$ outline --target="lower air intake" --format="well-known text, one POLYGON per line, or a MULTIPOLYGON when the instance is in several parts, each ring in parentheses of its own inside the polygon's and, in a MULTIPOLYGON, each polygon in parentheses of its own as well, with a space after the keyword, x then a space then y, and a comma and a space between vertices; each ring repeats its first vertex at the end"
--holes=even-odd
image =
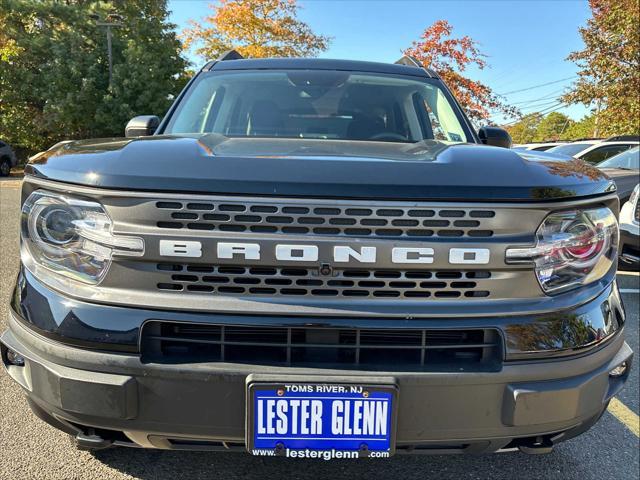
POLYGON ((173 322, 149 322, 143 327, 142 340, 142 358, 144 362, 159 363, 182 363, 221 362, 318 368, 353 369, 399 371, 458 371, 462 370, 481 371, 493 371, 499 369, 502 357, 500 335, 495 329, 378 329, 230 326, 173 322))

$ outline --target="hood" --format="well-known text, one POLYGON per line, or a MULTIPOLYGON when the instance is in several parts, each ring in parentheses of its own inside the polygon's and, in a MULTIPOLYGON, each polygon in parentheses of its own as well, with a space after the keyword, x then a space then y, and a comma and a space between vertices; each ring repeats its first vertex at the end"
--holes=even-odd
POLYGON ((305 139, 253 138, 232 138, 211 134, 196 136, 156 136, 133 139, 107 139, 64 142, 32 158, 25 170, 28 175, 68 183, 114 189, 193 193, 320 197, 401 200, 546 200, 602 194, 616 189, 613 182, 599 170, 579 160, 562 161, 501 148, 472 144, 452 144, 436 141, 406 143, 305 139))

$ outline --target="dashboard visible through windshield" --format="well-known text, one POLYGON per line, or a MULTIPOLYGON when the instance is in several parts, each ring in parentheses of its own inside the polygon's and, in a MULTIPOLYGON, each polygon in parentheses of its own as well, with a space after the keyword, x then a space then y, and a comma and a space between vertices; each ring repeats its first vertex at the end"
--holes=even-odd
POLYGON ((411 143, 430 139, 454 143, 470 141, 451 102, 443 90, 433 83, 401 76, 322 70, 243 70, 237 71, 217 72, 201 76, 178 106, 164 132, 168 134, 199 134, 214 133, 230 137, 267 137, 367 141, 404 142, 411 143))

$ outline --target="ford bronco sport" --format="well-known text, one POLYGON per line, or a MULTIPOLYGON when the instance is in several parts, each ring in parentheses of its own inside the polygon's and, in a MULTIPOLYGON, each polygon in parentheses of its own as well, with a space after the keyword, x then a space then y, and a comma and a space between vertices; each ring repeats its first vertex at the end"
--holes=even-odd
POLYGON ((316 458, 385 458, 395 453, 481 453, 514 449, 540 454, 592 427, 628 378, 632 354, 623 337, 625 315, 616 283, 619 207, 613 182, 600 171, 578 160, 561 161, 508 149, 511 140, 503 130, 484 126, 477 133, 438 75, 406 58, 394 64, 316 59, 241 59, 233 52, 205 66, 184 89, 162 121, 153 116, 137 117, 127 125, 126 138, 67 142, 36 156, 27 166, 22 195, 21 266, 11 304, 9 328, 0 339, 2 360, 10 376, 24 388, 30 407, 41 419, 70 434, 81 449, 127 446, 167 449, 248 450, 252 455, 316 458))

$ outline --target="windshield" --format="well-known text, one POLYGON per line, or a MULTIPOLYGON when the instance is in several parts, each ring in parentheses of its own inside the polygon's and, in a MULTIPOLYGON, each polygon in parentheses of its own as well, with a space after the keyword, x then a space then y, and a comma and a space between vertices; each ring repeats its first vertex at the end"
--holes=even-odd
POLYGON ((591 146, 591 144, 585 143, 572 143, 570 144, 562 145, 551 148, 546 151, 560 154, 571 156, 573 156, 591 146))
POLYGON ((636 170, 640 169, 640 149, 637 147, 624 152, 623 152, 608 159, 596 165, 601 168, 619 168, 632 169, 636 170))
POLYGON ((444 91, 434 84, 401 76, 319 70, 245 70, 239 71, 217 72, 199 77, 179 105, 164 132, 168 134, 188 134, 215 133, 230 137, 267 137, 364 141, 415 142, 430 139, 452 142, 466 142, 470 140, 444 91))

